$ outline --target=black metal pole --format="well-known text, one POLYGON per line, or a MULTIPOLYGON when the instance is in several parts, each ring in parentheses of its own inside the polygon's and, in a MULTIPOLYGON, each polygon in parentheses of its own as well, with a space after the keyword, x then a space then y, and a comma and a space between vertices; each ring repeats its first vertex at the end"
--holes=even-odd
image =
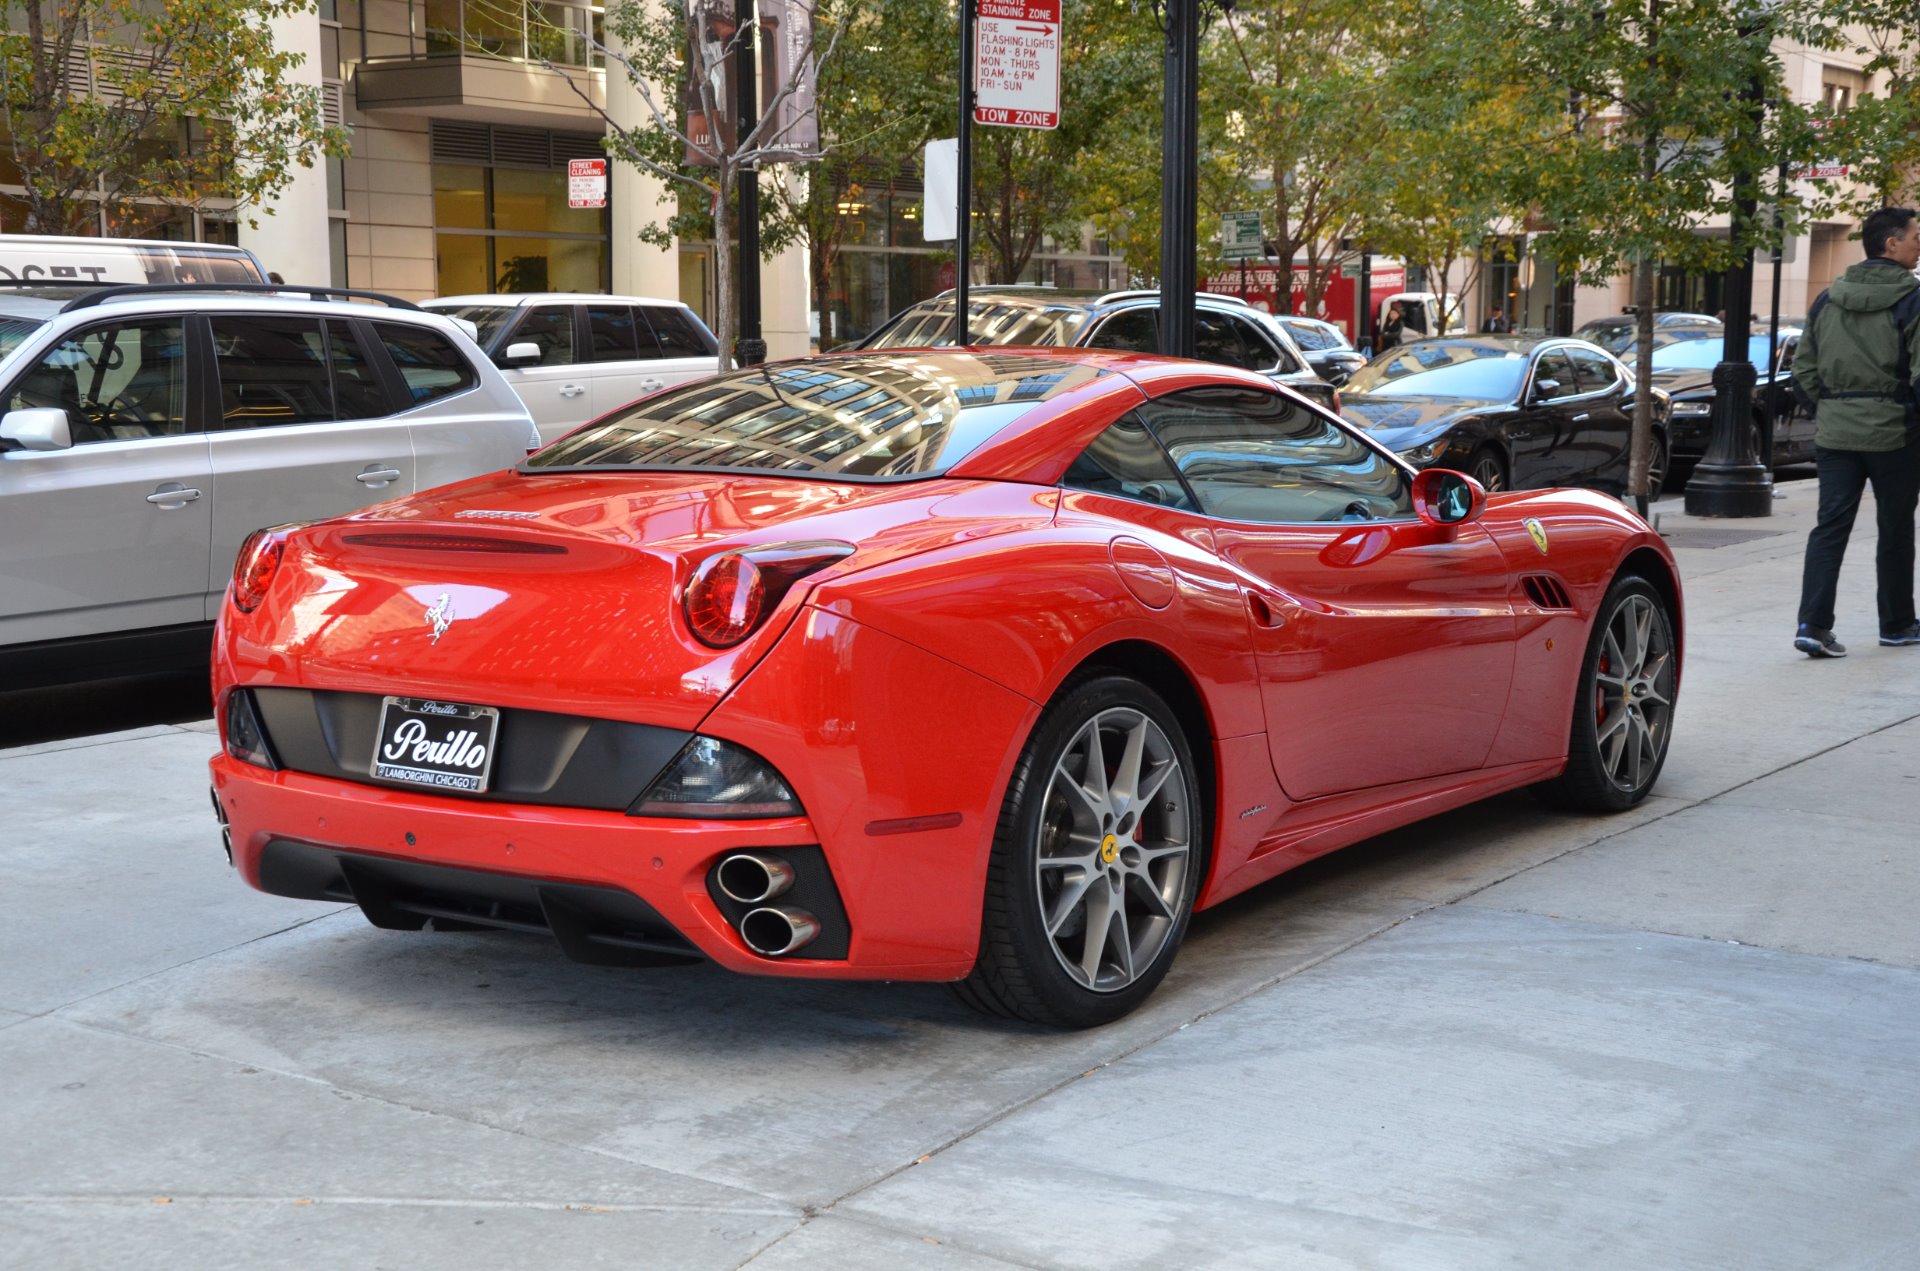
POLYGON ((1167 0, 1164 11, 1166 40, 1164 71, 1160 334, 1161 353, 1171 356, 1193 357, 1195 353, 1194 315, 1195 311, 1198 164, 1198 11, 1201 0, 1167 0))
POLYGON ((970 216, 972 171, 971 132, 975 93, 973 79, 975 23, 975 0, 961 0, 959 67, 960 99, 958 116, 956 257, 955 264, 955 345, 963 347, 969 344, 969 293, 971 236, 970 216))
POLYGON ((1361 252, 1356 292, 1355 345, 1370 356, 1379 351, 1373 347, 1372 332, 1374 327, 1371 296, 1371 250, 1363 245, 1361 252))
MULTIPOLYGON (((767 359, 767 347, 762 333, 761 272, 757 172, 751 165, 738 172, 739 301, 739 335, 734 356, 741 365, 758 365, 767 359)), ((757 0, 735 0, 737 29, 734 59, 738 86, 736 138, 742 141, 760 120, 756 78, 756 42, 753 35, 757 0)))
MULTIPOLYGON (((1753 405, 1757 371, 1750 358, 1753 281, 1753 252, 1749 240, 1727 272, 1724 292, 1725 322, 1722 359, 1713 372, 1714 395, 1711 439, 1685 490, 1685 512, 1697 516, 1734 517, 1770 516, 1772 508, 1772 474, 1760 463, 1753 446, 1753 405)), ((1757 209, 1757 174, 1744 167, 1734 174, 1732 233, 1746 236, 1757 209)), ((1753 129, 1758 132, 1764 107, 1764 86, 1757 70, 1743 94, 1753 129)), ((1759 33, 1758 28, 1743 29, 1747 39, 1759 33)))
POLYGON ((1776 427, 1785 402, 1780 386, 1779 343, 1780 310, 1784 256, 1784 243, 1781 237, 1783 226, 1783 208, 1788 174, 1785 162, 1779 164, 1773 227, 1775 241, 1771 253, 1772 268, 1768 348, 1769 352, 1769 376, 1760 461, 1771 473, 1776 427))

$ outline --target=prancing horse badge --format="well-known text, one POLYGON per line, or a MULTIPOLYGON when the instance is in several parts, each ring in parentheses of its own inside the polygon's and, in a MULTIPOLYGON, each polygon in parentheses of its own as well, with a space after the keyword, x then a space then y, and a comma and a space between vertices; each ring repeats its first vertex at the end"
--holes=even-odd
POLYGON ((1547 555, 1549 550, 1548 537, 1545 528, 1538 519, 1529 518, 1523 521, 1534 545, 1543 556, 1547 555))
POLYGON ((432 643, 437 644, 438 640, 450 626, 456 616, 449 593, 441 593, 433 604, 425 611, 424 618, 432 627, 432 643))

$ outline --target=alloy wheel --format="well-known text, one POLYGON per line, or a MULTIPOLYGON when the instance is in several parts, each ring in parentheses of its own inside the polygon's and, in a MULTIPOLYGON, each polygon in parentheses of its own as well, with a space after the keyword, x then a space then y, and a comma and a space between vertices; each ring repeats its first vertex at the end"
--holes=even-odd
POLYGON ((1470 474, 1487 492, 1494 493, 1505 489, 1505 478, 1503 466, 1498 456, 1490 452, 1482 452, 1473 462, 1470 474))
POLYGON ((1080 986, 1103 994, 1123 990, 1151 967, 1178 929, 1191 859, 1191 815, 1177 750, 1159 723, 1137 709, 1118 705, 1095 714, 1073 735, 1049 777, 1038 829, 1035 882, 1047 939, 1062 968, 1080 986))
POLYGON ((1600 762, 1607 777, 1618 788, 1629 793, 1639 791, 1657 772, 1668 741, 1672 717, 1675 666, 1669 628, 1652 599, 1642 594, 1627 594, 1607 618, 1594 675, 1593 703, 1600 762))

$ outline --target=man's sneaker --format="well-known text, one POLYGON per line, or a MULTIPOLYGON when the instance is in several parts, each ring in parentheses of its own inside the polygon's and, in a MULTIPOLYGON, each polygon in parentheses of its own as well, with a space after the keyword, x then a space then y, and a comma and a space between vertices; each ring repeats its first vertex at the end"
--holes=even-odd
POLYGON ((1920 645, 1920 622, 1916 622, 1899 631, 1891 633, 1883 633, 1879 638, 1879 643, 1883 646, 1899 646, 1920 645))
MULTIPOLYGON (((1846 647, 1838 642, 1832 631, 1801 624, 1798 628, 1793 642, 1796 649, 1816 658, 1838 658, 1846 656, 1846 647)), ((1883 643, 1890 641, 1891 637, 1882 637, 1883 643)), ((1920 642, 1918 635, 1915 642, 1920 642)))

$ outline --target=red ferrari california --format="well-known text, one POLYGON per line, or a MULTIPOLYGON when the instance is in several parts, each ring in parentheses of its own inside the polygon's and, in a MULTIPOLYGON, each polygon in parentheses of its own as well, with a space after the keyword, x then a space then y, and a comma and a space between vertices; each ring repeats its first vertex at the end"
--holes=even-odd
POLYGON ((376 927, 542 931, 582 962, 657 965, 709 959, 743 974, 950 981, 973 1006, 1040 1023, 1089 1027, 1133 1010, 1167 974, 1192 913, 1344 844, 1522 785, 1575 809, 1625 809, 1647 796, 1668 750, 1679 676, 1682 606, 1672 555, 1645 523, 1605 496, 1565 490, 1489 496, 1461 473, 1412 469, 1313 404, 1248 372, 1150 356, 1045 349, 852 354, 752 368, 652 395, 575 432, 515 469, 405 498, 338 520, 259 532, 239 557, 215 644, 214 681, 223 745, 210 770, 231 859, 251 885, 279 895, 356 904, 376 927))

